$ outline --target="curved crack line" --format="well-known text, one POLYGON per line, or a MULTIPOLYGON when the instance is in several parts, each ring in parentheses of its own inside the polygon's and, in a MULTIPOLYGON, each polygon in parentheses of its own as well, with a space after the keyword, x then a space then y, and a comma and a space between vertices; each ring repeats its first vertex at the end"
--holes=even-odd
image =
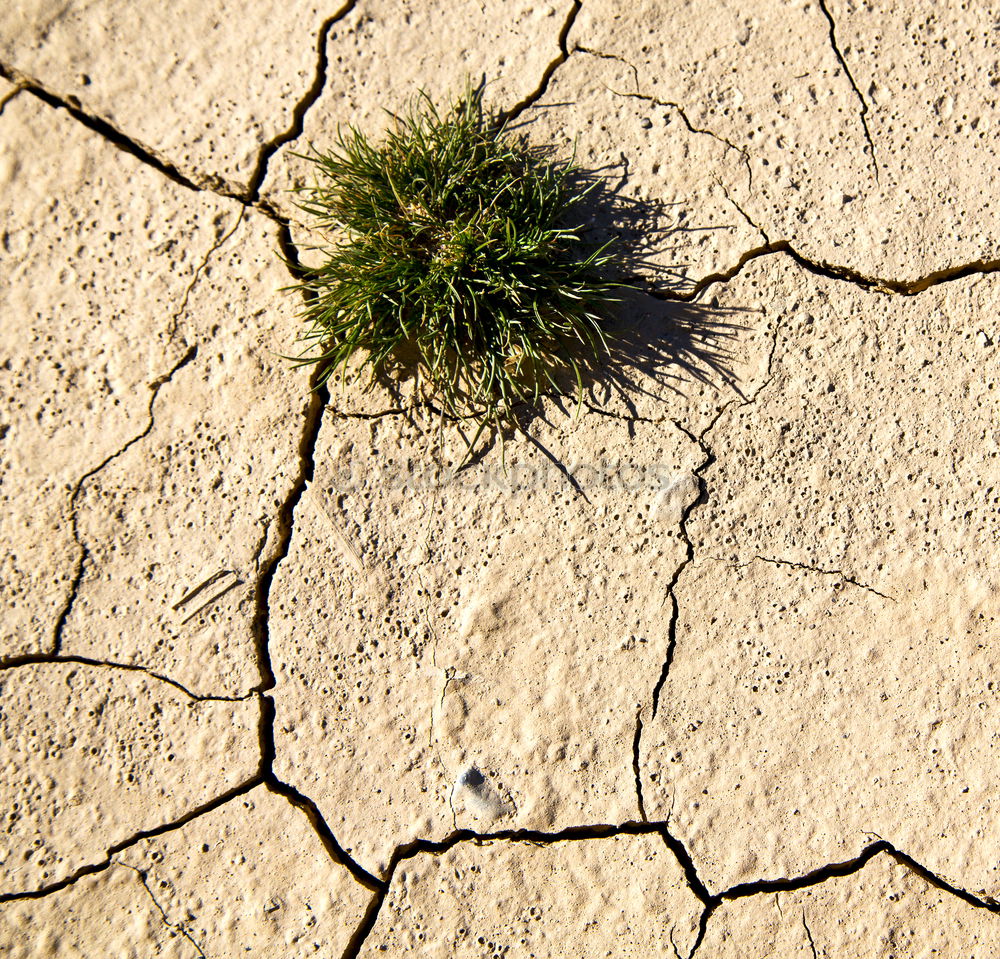
POLYGON ((813 959, 818 959, 815 943, 810 929, 806 921, 806 915, 804 907, 802 913, 802 924, 804 928, 812 954, 813 959))
POLYGON ((501 125, 509 128, 512 122, 533 105, 546 93, 552 77, 558 68, 569 59, 568 36, 582 7, 582 0, 572 0, 572 6, 563 24, 558 37, 559 54, 546 68, 540 81, 535 90, 511 108, 500 113, 498 119, 501 125))
MULTIPOLYGON (((155 424, 154 407, 162 387, 171 381, 173 376, 196 357, 198 348, 197 344, 189 347, 173 367, 150 384, 151 394, 147 409, 147 423, 144 429, 125 443, 120 449, 108 455, 105 459, 82 475, 73 487, 69 498, 70 526, 73 539, 79 549, 78 559, 68 597, 57 619, 53 632, 52 655, 58 655, 61 651, 64 631, 81 586, 90 550, 81 538, 79 528, 78 499, 86 483, 111 463, 151 433, 155 424)), ((220 235, 211 246, 193 272, 183 294, 179 307, 172 315, 166 332, 171 341, 176 335, 180 319, 186 311, 191 294, 211 258, 236 231, 242 222, 245 209, 241 208, 231 228, 220 235)))
POLYGON ((464 842, 479 845, 497 842, 525 843, 540 846, 554 845, 566 842, 608 839, 618 836, 660 836, 677 859, 694 895, 707 905, 712 899, 698 877, 692 860, 684 846, 669 833, 668 824, 661 822, 650 823, 630 821, 616 825, 604 824, 570 827, 552 833, 525 829, 479 833, 466 829, 458 830, 442 840, 416 840, 396 848, 390 858, 382 888, 376 892, 360 924, 353 934, 343 955, 343 959, 357 959, 369 935, 373 930, 399 864, 422 854, 441 855, 464 842))
POLYGON ((816 573, 822 575, 837 576, 847 583, 876 595, 891 602, 896 602, 895 598, 884 593, 872 586, 856 579, 837 569, 827 569, 800 562, 756 555, 745 563, 731 564, 732 569, 743 569, 757 561, 816 573))
POLYGON ((930 885, 947 892, 971 906, 993 913, 1000 913, 1000 903, 980 898, 938 876, 886 840, 880 838, 863 849, 856 857, 839 863, 827 864, 794 877, 784 877, 740 883, 716 894, 714 898, 720 901, 731 901, 755 895, 799 890, 820 884, 831 878, 840 878, 855 874, 863 868, 877 855, 884 853, 909 869, 930 885))
POLYGON ((895 860, 909 869, 929 884, 960 899, 967 904, 975 908, 980 908, 992 913, 1000 914, 1000 901, 981 892, 981 895, 975 895, 960 887, 954 885, 931 871, 907 854, 887 843, 889 847, 886 852, 895 860))
MULTIPOLYGON (((290 551, 294 528, 295 511, 314 476, 316 447, 329 397, 325 384, 316 385, 321 371, 318 366, 312 377, 310 397, 298 446, 299 469, 275 518, 270 525, 276 529, 276 543, 272 557, 261 567, 259 555, 257 561, 259 572, 254 586, 255 612, 251 628, 255 641, 260 681, 254 689, 260 693, 274 688, 276 681, 270 657, 270 594, 278 568, 290 551)), ((271 537, 269 528, 260 545, 262 552, 271 537)))
POLYGON ((652 703, 652 718, 657 715, 660 695, 669 673, 676 646, 676 633, 679 611, 676 588, 682 574, 694 560, 695 550, 688 531, 688 522, 693 512, 708 501, 704 474, 718 459, 708 442, 707 437, 726 413, 731 409, 753 405, 774 379, 773 370, 781 324, 780 316, 771 331, 766 370, 762 382, 749 396, 723 404, 700 434, 695 434, 676 419, 673 424, 703 451, 703 461, 692 471, 699 485, 699 496, 686 506, 682 512, 679 524, 680 536, 686 547, 686 555, 675 571, 667 587, 672 606, 668 627, 668 648, 661 674, 653 690, 652 703))
POLYGON ((623 98, 638 99, 662 107, 674 110, 679 116, 689 132, 698 135, 706 135, 739 154, 748 176, 748 190, 753 187, 753 177, 749 154, 747 150, 711 130, 694 126, 683 107, 678 102, 663 100, 641 92, 639 86, 639 74, 635 65, 621 56, 591 49, 578 44, 574 50, 599 58, 620 62, 632 70, 635 86, 635 93, 625 93, 607 87, 613 95, 623 98))
POLYGON ((200 945, 193 937, 182 923, 172 923, 168 918, 166 912, 154 895, 148 884, 148 873, 136 867, 122 861, 112 861, 112 865, 120 866, 135 872, 149 897, 160 914, 163 922, 167 927, 176 931, 191 942, 201 959, 207 959, 205 952, 200 945))
POLYGON ((218 809, 233 799, 244 795, 264 782, 263 775, 259 772, 253 777, 244 783, 229 790, 209 801, 195 807, 178 819, 161 825, 137 832, 128 838, 110 845, 104 860, 82 866, 68 876, 34 890, 15 893, 0 893, 0 904, 13 901, 39 899, 67 888, 86 876, 93 875, 109 868, 116 855, 146 839, 152 838, 181 828, 200 816, 218 809))
POLYGON ((260 783, 273 793, 282 796, 305 814, 328 854, 336 862, 349 871, 354 879, 371 891, 380 892, 384 884, 360 865, 339 842, 315 802, 295 787, 279 779, 273 769, 276 753, 274 726, 276 715, 276 706, 272 696, 261 695, 261 722, 259 730, 261 752, 260 769, 260 783))
POLYGON ((837 42, 835 21, 827 6, 827 0, 818 0, 819 7, 828 22, 830 43, 835 56, 843 69, 854 92, 860 104, 860 118, 864 133, 870 153, 876 183, 879 183, 879 169, 873 140, 868 126, 867 117, 869 109, 867 103, 855 81, 837 42))
POLYGON ((773 255, 786 255, 802 268, 815 275, 854 285, 863 291, 889 295, 915 296, 939 285, 974 276, 985 276, 1000 273, 1000 258, 992 260, 978 260, 937 270, 911 281, 900 281, 864 274, 849 267, 811 259, 800 253, 786 240, 770 242, 744 252, 734 266, 727 270, 710 274, 697 281, 690 290, 662 289, 648 283, 647 278, 639 276, 627 278, 640 286, 641 292, 656 299, 683 302, 691 302, 697 299, 710 287, 716 284, 724 285, 739 275, 750 261, 773 255))
MULTIPOLYGON (((652 717, 656 718, 662 691, 668 677, 676 649, 679 606, 676 594, 676 587, 684 570, 694 561, 695 549, 687 527, 689 518, 697 507, 707 502, 707 489, 703 475, 717 459, 706 438, 729 408, 752 405, 770 384, 774 376, 773 369, 781 323, 780 317, 775 323, 771 335, 766 369, 762 383, 750 396, 724 403, 700 434, 696 435, 678 421, 674 421, 675 426, 702 449, 704 460, 693 470, 699 486, 699 496, 684 507, 679 525, 679 532, 686 548, 686 555, 675 571, 667 588, 671 609, 668 625, 668 639, 665 659, 652 694, 652 717)), ((693 860, 683 843, 668 833, 670 818, 669 814, 663 828, 665 840, 684 867, 690 887, 707 904, 691 956, 704 934, 705 925, 714 907, 706 887, 697 875, 693 860)), ((633 749, 637 789, 641 800, 641 762, 640 758, 642 725, 638 723, 633 749)), ((643 802, 640 807, 644 820, 646 815, 643 802)), ((676 795, 672 795, 671 813, 676 795)))
POLYGON ((1000 914, 1000 903, 988 898, 982 899, 944 880, 884 839, 879 838, 876 842, 869 844, 854 858, 842 862, 823 865, 798 876, 764 879, 741 883, 710 896, 702 918, 695 946, 690 955, 694 956, 704 937, 711 916, 721 904, 757 895, 767 895, 802 890, 825 882, 830 879, 847 877, 858 873, 876 856, 883 853, 891 857, 930 885, 954 896, 969 905, 996 914, 1000 914))
POLYGON ((7 104, 20 94, 25 88, 23 83, 15 83, 10 90, 9 90, 0 97, 0 115, 2 115, 7 104))
POLYGON ((54 629, 51 655, 56 656, 61 652, 64 630, 81 585, 87 560, 90 555, 89 547, 80 538, 77 501, 86 482, 150 433, 155 423, 153 411, 160 389, 181 369, 193 360, 197 354, 197 346, 191 346, 178 362, 165 374, 150 385, 151 394, 147 409, 147 426, 118 450, 107 456, 104 460, 84 474, 73 487, 69 500, 71 534, 80 551, 75 573, 67 600, 57 619, 54 629))
POLYGON ((331 859, 351 873, 352 877, 371 892, 381 892, 386 885, 366 870, 352 857, 348 854, 326 822, 315 802, 297 789, 279 779, 269 770, 264 776, 264 784, 268 790, 286 799, 290 804, 304 813, 331 859))
POLYGON ((227 198, 243 201, 246 193, 221 177, 195 173, 187 174, 153 148, 131 137, 104 117, 87 112, 77 97, 60 95, 41 81, 22 72, 12 65, 0 60, 0 75, 53 108, 65 110, 76 120, 95 133, 145 164, 152 167, 172 181, 194 191, 210 191, 227 198))
POLYGON ((180 305, 171 318, 171 323, 168 329, 168 336, 171 340, 177 335, 177 331, 181 318, 186 312, 191 295, 212 257, 238 229, 243 221, 247 206, 241 206, 233 224, 228 230, 220 232, 217 238, 206 253, 195 269, 182 297, 180 305))
POLYGON ((316 48, 317 54, 313 81, 310 87, 294 106, 291 123, 286 130, 274 137, 260 148, 254 170, 249 180, 245 196, 247 203, 254 204, 260 197, 260 193, 267 175, 270 159, 283 145, 296 139, 303 133, 306 114, 321 96, 326 84, 329 61, 327 49, 329 35, 334 25, 346 18, 355 8, 357 0, 348 0, 338 12, 327 18, 322 24, 318 32, 316 48))
POLYGON ((4 671, 34 665, 74 664, 85 666, 120 670, 140 673, 178 689, 193 701, 204 702, 245 702, 258 695, 252 691, 239 696, 200 695, 191 691, 180 682, 166 675, 158 673, 142 665, 100 660, 78 655, 51 655, 42 653, 19 655, 0 659, 0 671, 4 671))

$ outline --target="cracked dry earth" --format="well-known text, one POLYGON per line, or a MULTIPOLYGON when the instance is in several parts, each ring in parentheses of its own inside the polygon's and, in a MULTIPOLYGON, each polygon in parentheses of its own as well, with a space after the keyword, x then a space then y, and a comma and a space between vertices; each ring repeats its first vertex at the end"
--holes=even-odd
POLYGON ((892 12, 855 0, 665 2, 442 0, 258 3, 247 18, 216 2, 15 0, 0 7, 1 336, 0 955, 14 957, 378 956, 991 957, 1000 954, 999 363, 1000 13, 991 5, 902 0, 892 12), (575 412, 551 403, 519 434, 455 476, 432 468, 433 418, 390 395, 317 391, 282 359, 299 329, 286 261, 307 263, 313 238, 289 196, 308 174, 297 155, 348 121, 374 132, 421 87, 440 97, 470 75, 490 77, 487 98, 531 134, 607 174, 643 251, 616 361, 575 412))

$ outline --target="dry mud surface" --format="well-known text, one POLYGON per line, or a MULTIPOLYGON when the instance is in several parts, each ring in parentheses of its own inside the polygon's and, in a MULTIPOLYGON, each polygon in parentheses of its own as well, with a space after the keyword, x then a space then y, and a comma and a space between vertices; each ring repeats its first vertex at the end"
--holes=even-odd
POLYGON ((988 4, 785 2, 552 0, 266 2, 244 16, 217 2, 15 0, 0 7, 0 817, 0 955, 15 957, 775 957, 991 957, 1000 954, 1000 416, 999 13, 988 4), (289 193, 308 176, 299 152, 329 145, 339 122, 376 131, 422 87, 439 97, 470 76, 490 78, 487 97, 531 135, 606 173, 642 258, 617 358, 577 411, 553 404, 456 476, 446 466, 460 439, 387 393, 319 392, 284 360, 300 325, 284 258, 307 257, 312 237, 289 193))

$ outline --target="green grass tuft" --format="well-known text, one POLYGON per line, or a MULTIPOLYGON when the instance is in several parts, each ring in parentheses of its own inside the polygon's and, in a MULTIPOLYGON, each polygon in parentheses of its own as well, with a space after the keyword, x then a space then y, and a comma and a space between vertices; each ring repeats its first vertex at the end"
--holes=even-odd
POLYGON ((443 114, 426 95, 377 143, 352 126, 338 131, 334 152, 310 154, 318 178, 299 204, 330 241, 322 266, 306 271, 296 289, 306 293, 307 348, 298 362, 320 364, 319 382, 345 371, 356 352, 371 375, 368 386, 400 366, 418 374, 424 393, 446 416, 474 418, 480 429, 508 425, 515 405, 536 402, 543 393, 582 392, 584 371, 606 351, 604 326, 622 286, 605 278, 614 251, 585 241, 582 202, 591 191, 572 162, 555 162, 483 111, 482 90, 470 89, 443 114))

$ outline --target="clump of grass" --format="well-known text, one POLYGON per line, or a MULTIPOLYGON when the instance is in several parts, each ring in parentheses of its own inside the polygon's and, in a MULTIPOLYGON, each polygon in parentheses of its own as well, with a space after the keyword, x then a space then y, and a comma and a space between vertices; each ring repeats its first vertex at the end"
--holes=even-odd
POLYGON ((339 130, 333 152, 310 154, 318 177, 300 205, 331 240, 323 264, 306 272, 296 288, 306 293, 307 347, 299 362, 321 364, 320 382, 345 371, 356 353, 371 375, 369 386, 391 370, 408 364, 420 379, 424 394, 446 415, 479 423, 475 443, 486 426, 506 426, 517 403, 535 404, 543 393, 583 392, 583 370, 606 350, 604 326, 620 286, 604 276, 613 256, 609 243, 599 247, 584 240, 581 203, 590 191, 572 162, 555 162, 484 111, 481 89, 469 89, 444 113, 424 94, 378 143, 354 127, 339 130))

